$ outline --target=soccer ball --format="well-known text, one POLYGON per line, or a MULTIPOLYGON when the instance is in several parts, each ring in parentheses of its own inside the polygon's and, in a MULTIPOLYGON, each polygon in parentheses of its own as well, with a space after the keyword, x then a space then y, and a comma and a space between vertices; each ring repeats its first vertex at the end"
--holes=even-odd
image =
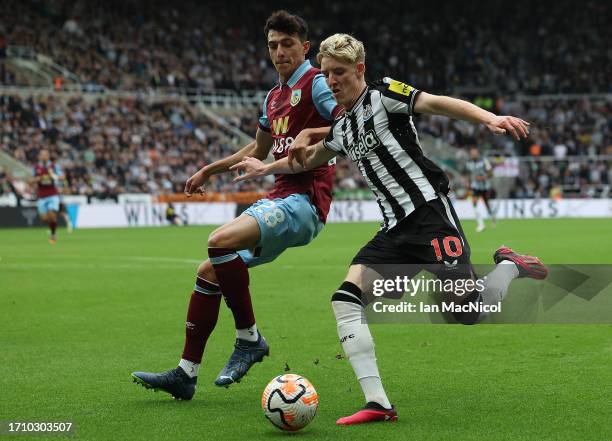
POLYGON ((309 381, 305 378, 295 374, 286 374, 274 378, 266 387, 262 396, 262 408, 267 419, 278 428, 288 431, 296 431, 301 429, 307 425, 314 419, 318 405, 318 396, 316 390, 309 381))

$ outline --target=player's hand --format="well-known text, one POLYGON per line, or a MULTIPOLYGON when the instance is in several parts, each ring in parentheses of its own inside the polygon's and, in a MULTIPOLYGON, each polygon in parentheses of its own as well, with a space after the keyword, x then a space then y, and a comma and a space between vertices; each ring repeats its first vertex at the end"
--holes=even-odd
POLYGON ((184 193, 189 197, 195 193, 200 194, 204 193, 204 189, 203 185, 207 182, 210 177, 204 168, 202 168, 187 180, 185 186, 184 193))
POLYGON ((308 129, 304 129, 296 136, 290 147, 288 151, 288 164, 291 170, 295 172, 293 161, 295 160, 298 164, 302 165, 305 170, 305 152, 307 147, 311 144, 312 138, 310 133, 308 129))
POLYGON ((265 165, 263 162, 256 158, 245 156, 242 161, 230 167, 230 170, 239 172, 238 176, 234 178, 233 182, 238 182, 259 177, 265 176, 265 165))
POLYGON ((492 121, 486 124, 489 130, 496 134, 502 134, 509 133, 517 140, 528 137, 529 131, 529 123, 519 118, 511 116, 495 116, 492 121))
POLYGON ((308 129, 304 129, 297 135, 291 145, 292 148, 298 148, 296 149, 304 148, 308 147, 312 142, 312 137, 308 129))
POLYGON ((288 164, 292 171, 296 173, 294 161, 301 166, 302 166, 305 171, 307 169, 306 165, 307 151, 308 144, 304 145, 304 144, 297 145, 293 142, 288 151, 288 164))

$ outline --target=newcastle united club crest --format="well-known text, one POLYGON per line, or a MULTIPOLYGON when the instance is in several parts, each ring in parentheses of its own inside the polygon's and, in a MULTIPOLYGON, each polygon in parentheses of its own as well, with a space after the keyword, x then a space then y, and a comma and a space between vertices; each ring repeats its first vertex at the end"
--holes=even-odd
POLYGON ((301 98, 301 89, 296 89, 298 90, 292 90, 292 93, 290 101, 290 105, 293 107, 294 107, 300 102, 301 98))

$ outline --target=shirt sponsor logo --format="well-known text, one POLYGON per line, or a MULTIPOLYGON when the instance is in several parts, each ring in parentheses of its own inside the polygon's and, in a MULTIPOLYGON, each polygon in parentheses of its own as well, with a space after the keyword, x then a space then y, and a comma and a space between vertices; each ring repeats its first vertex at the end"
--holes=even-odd
POLYGON ((360 136, 357 143, 353 143, 350 147, 348 152, 348 156, 354 161, 358 161, 370 151, 375 149, 381 145, 381 141, 373 130, 369 130, 360 136))
POLYGON ((288 115, 283 117, 275 119, 272 123, 273 130, 276 135, 285 134, 286 134, 288 130, 288 125, 289 117, 288 115))

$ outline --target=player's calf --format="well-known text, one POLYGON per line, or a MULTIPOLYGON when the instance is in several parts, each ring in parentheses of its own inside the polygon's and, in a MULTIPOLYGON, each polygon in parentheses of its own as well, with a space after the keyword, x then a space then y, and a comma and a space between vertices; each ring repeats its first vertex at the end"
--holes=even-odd
MULTIPOLYGON (((484 279, 484 289, 480 292, 474 291, 463 297, 462 303, 472 303, 490 305, 500 304, 506 297, 510 284, 514 279, 527 277, 539 280, 543 279, 547 276, 548 270, 540 260, 536 257, 518 254, 508 247, 501 247, 494 253, 494 261, 497 265, 484 279)), ((474 311, 467 313, 453 313, 453 317, 459 322, 463 324, 474 324, 486 317, 487 313, 474 311)))
POLYGON ((392 408, 383 387, 376 361, 373 339, 365 318, 363 304, 363 295, 361 289, 351 281, 345 281, 332 296, 332 307, 336 318, 338 335, 344 351, 357 377, 367 402, 377 403, 382 408, 387 410, 392 408))

